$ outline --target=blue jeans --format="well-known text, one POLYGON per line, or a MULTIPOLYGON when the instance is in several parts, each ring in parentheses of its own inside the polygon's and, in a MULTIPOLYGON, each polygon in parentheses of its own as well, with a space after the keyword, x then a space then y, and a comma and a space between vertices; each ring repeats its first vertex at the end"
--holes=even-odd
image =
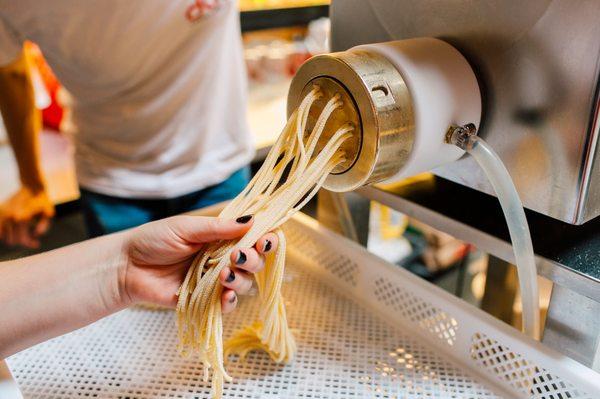
POLYGON ((81 194, 80 200, 88 234, 90 238, 127 229, 155 220, 198 209, 231 199, 241 192, 248 183, 250 178, 250 167, 244 167, 231 175, 228 179, 221 183, 195 192, 171 199, 132 199, 115 197, 97 193, 84 189, 80 189, 81 194))

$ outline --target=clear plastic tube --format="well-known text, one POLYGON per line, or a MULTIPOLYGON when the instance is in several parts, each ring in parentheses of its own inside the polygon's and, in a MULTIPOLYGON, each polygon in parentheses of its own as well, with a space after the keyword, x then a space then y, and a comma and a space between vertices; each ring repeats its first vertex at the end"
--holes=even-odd
POLYGON ((522 300, 523 324, 523 329, 526 334, 535 339, 539 340, 540 324, 539 300, 536 267, 532 243, 528 225, 520 198, 507 170, 499 157, 487 143, 475 134, 469 137, 469 143, 465 148, 473 157, 484 171, 493 187, 501 205, 507 223, 514 252, 522 300))

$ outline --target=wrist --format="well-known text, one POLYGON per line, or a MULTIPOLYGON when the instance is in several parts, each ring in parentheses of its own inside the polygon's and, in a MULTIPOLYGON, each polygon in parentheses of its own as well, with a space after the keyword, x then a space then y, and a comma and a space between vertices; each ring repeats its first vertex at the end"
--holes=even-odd
POLYGON ((132 290, 130 282, 132 278, 131 251, 131 247, 132 233, 135 229, 122 232, 121 233, 113 234, 117 239, 116 241, 121 244, 116 268, 117 272, 116 276, 117 280, 119 303, 121 307, 127 307, 135 304, 137 300, 132 290))
POLYGON ((44 180, 40 178, 30 178, 26 179, 22 179, 21 182, 22 186, 26 189, 32 193, 36 195, 43 193, 46 193, 46 186, 44 180))
POLYGON ((109 235, 95 240, 104 240, 108 241, 108 245, 104 249, 108 257, 106 261, 99 264, 102 269, 103 278, 99 280, 101 284, 100 290, 102 294, 102 301, 106 309, 106 313, 112 313, 127 307, 134 303, 131 298, 126 289, 126 283, 128 260, 127 252, 128 232, 122 232, 109 235))

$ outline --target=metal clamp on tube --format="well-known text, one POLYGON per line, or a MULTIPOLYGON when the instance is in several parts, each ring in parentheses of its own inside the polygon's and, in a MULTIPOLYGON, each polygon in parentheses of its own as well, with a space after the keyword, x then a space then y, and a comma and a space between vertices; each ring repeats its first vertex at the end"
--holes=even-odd
POLYGON ((463 126, 451 126, 447 131, 445 139, 447 143, 455 145, 465 151, 472 149, 473 143, 472 138, 477 135, 477 128, 472 122, 463 126))

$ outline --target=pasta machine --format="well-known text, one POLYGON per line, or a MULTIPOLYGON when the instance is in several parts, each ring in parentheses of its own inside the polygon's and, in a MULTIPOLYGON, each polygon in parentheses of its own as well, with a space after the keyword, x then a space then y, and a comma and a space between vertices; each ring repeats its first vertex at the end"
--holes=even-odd
POLYGON ((349 158, 326 181, 325 188, 341 192, 355 190, 367 198, 380 201, 468 242, 507 262, 514 262, 499 206, 487 196, 495 192, 477 164, 460 149, 444 142, 448 129, 470 123, 499 154, 510 173, 527 212, 535 248, 538 273, 554 282, 543 342, 564 351, 577 360, 599 370, 600 364, 600 267, 600 71, 600 24, 600 1, 572 2, 566 0, 500 1, 472 2, 431 0, 416 2, 405 0, 333 0, 331 7, 332 34, 331 43, 333 53, 317 56, 305 63, 293 80, 288 97, 288 114, 313 84, 342 96, 345 115, 350 117, 358 134, 345 148, 349 158), (437 176, 435 189, 422 193, 395 193, 385 188, 364 186, 382 181, 393 182, 429 169, 437 176))

